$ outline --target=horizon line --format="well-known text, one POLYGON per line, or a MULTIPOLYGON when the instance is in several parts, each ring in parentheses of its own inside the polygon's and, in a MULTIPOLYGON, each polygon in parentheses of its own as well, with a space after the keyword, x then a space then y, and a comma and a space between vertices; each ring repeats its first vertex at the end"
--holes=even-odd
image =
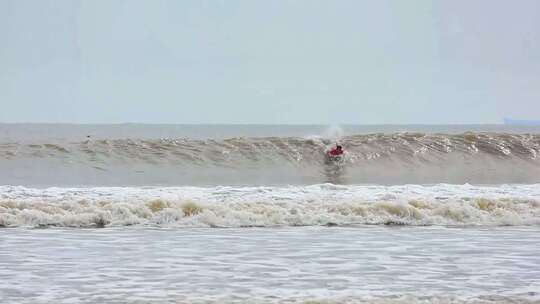
POLYGON ((335 125, 364 126, 409 126, 413 125, 422 126, 430 126, 453 125, 459 126, 482 125, 508 125, 504 121, 497 123, 363 123, 365 124, 359 123, 220 123, 176 123, 166 122, 160 123, 150 122, 114 122, 108 123, 100 122, 96 123, 82 122, 10 122, 0 122, 0 125, 24 125, 22 124, 31 125, 183 125, 190 126, 213 125, 217 126, 230 125, 247 125, 270 126, 330 126, 335 125))

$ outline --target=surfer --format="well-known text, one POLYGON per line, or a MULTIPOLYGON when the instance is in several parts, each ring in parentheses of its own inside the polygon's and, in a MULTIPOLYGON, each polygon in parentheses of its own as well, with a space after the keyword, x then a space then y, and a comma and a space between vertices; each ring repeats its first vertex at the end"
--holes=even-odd
POLYGON ((337 144, 336 145, 336 146, 328 151, 327 152, 327 156, 331 158, 335 158, 340 157, 342 156, 344 152, 342 146, 337 144))
POLYGON ((344 151, 341 145, 337 144, 335 146, 325 152, 324 170, 327 180, 327 182, 335 184, 339 184, 344 183, 343 179, 345 166, 344 165, 344 151))

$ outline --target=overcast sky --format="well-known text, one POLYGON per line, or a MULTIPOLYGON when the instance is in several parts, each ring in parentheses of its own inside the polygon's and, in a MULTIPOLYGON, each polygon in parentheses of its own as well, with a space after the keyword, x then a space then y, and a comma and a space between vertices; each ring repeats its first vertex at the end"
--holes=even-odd
POLYGON ((398 123, 500 123, 503 117, 540 120, 540 1, 534 0, 358 1, 275 0, 271 1, 206 1, 34 0, 0 0, 0 122, 149 123, 349 123, 357 124, 398 123))

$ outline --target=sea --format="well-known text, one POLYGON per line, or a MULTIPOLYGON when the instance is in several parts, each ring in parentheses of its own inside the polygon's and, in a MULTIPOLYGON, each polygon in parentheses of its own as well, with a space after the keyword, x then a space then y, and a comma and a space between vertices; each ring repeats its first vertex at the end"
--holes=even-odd
POLYGON ((311 304, 400 303, 540 303, 540 126, 514 125, 158 125, 128 124, 108 125, 44 124, 0 124, 0 303, 301 303, 311 304), (328 159, 324 152, 337 144, 342 145, 346 154, 339 160, 328 159))

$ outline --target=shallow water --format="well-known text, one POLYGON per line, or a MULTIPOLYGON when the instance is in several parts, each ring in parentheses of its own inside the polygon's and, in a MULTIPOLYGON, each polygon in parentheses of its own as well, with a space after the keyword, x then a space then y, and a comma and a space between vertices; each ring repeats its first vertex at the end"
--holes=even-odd
POLYGON ((536 227, 463 228, 441 227, 391 227, 362 225, 354 227, 303 227, 235 229, 152 229, 148 228, 64 229, 31 230, 18 228, 3 230, 0 239, 0 297, 6 303, 193 303, 255 302, 270 303, 301 302, 311 300, 324 300, 333 303, 375 302, 402 303, 454 303, 474 301, 507 303, 511 301, 532 302, 537 300, 540 289, 540 258, 539 254, 540 229, 536 227))

